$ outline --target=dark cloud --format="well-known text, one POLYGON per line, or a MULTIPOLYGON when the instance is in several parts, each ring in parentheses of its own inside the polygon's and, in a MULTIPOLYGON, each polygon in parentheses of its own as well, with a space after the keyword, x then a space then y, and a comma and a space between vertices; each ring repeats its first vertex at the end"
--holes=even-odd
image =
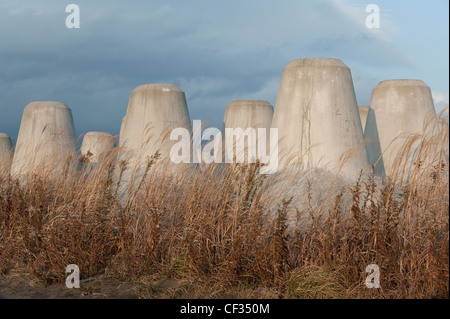
MULTIPOLYGON (((94 129, 118 134, 122 118, 125 114, 129 95, 133 88, 144 83, 173 83, 185 90, 192 119, 211 120, 211 124, 220 128, 226 105, 234 99, 258 98, 265 99, 274 104, 282 69, 291 59, 318 56, 341 58, 349 67, 358 66, 355 88, 363 88, 363 101, 370 92, 364 84, 378 79, 371 71, 375 68, 408 67, 412 65, 406 56, 386 40, 370 33, 358 20, 352 19, 336 1, 317 0, 249 1, 140 1, 122 2, 77 0, 81 13, 81 29, 65 29, 65 2, 3 0, 0 6, 0 131, 17 137, 22 110, 30 102, 36 100, 60 100, 72 108, 78 135, 94 129)), ((366 14, 362 9, 361 16, 362 22, 366 14)))

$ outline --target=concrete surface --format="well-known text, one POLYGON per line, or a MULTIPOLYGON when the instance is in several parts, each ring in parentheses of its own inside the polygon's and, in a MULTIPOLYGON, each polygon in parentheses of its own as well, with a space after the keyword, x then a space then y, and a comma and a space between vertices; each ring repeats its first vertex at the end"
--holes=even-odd
POLYGON ((360 116, 362 127, 363 132, 364 132, 366 124, 367 117, 369 109, 369 106, 359 106, 358 108, 360 116))
MULTIPOLYGON (((436 114, 430 89, 422 80, 404 79, 382 81, 373 89, 370 104, 376 123, 378 136, 374 136, 375 128, 373 122, 371 130, 366 128, 366 136, 379 141, 380 149, 379 151, 382 152, 385 171, 388 176, 394 172, 396 166, 400 163, 397 157, 407 138, 415 134, 419 135, 430 134, 433 127, 436 127, 436 114), (428 123, 425 130, 425 123, 428 123)), ((413 151, 410 158, 406 160, 410 166, 413 162, 413 151)), ((370 162, 381 155, 379 154, 371 154, 370 162)))
POLYGON ((153 155, 156 151, 160 151, 163 161, 169 160, 171 146, 177 142, 169 140, 171 130, 178 127, 183 127, 190 130, 190 119, 184 92, 179 87, 169 84, 145 84, 139 86, 132 91, 129 100, 128 109, 121 128, 119 146, 123 147, 123 151, 130 163, 132 167, 141 166, 145 164, 146 158, 153 155))
POLYGON ((302 164, 304 168, 324 168, 335 173, 339 171, 343 158, 353 150, 351 157, 344 160, 345 163, 340 171, 340 175, 350 179, 355 179, 360 171, 368 168, 368 161, 365 148, 362 144, 363 140, 362 126, 357 104, 350 69, 341 61, 336 59, 322 58, 305 58, 291 61, 283 70, 272 123, 272 127, 278 128, 280 156, 280 167, 287 167, 290 163, 302 164))
POLYGON ((7 167, 11 161, 13 153, 13 143, 11 138, 8 134, 4 133, 0 133, 0 170, 7 168, 7 167))
POLYGON ((53 169, 60 167, 67 161, 67 156, 74 153, 75 149, 75 131, 72 113, 69 107, 63 103, 52 101, 37 101, 29 104, 24 110, 12 164, 11 169, 12 175, 25 174, 32 171, 42 164, 53 169))
POLYGON ((97 163, 102 157, 106 155, 107 152, 114 148, 115 141, 115 137, 109 133, 105 132, 89 132, 84 135, 83 142, 80 149, 82 155, 87 156, 89 155, 89 162, 93 163, 97 163))
POLYGON ((126 120, 126 116, 125 116, 122 118, 121 125, 119 134, 119 146, 121 142, 120 141, 123 140, 122 134, 125 132, 124 127, 126 120))
POLYGON ((364 137, 367 141, 365 145, 367 153, 369 163, 374 165, 375 170, 376 174, 380 176, 386 176, 385 171, 383 158, 380 144, 380 140, 377 121, 375 113, 372 108, 368 107, 367 111, 367 115, 366 122, 364 130, 364 137))
MULTIPOLYGON (((270 128, 273 116, 273 107, 269 102, 262 100, 233 100, 226 108, 224 118, 222 133, 223 141, 226 137, 225 132, 225 128, 231 128, 235 129, 240 128, 245 131, 247 128, 251 128, 255 129, 256 137, 255 141, 256 145, 256 154, 258 151, 258 128, 262 128, 266 129, 266 148, 264 154, 265 155, 269 153, 270 139, 270 128)), ((247 150, 248 146, 248 141, 246 138, 244 146, 244 163, 249 163, 247 150)), ((236 154, 237 150, 233 154, 236 154)))

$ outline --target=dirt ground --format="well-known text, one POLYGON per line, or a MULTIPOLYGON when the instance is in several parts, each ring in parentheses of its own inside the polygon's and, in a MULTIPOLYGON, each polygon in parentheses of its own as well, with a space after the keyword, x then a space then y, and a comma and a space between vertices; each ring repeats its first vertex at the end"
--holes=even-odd
POLYGON ((276 293, 263 287, 253 287, 229 288, 197 282, 187 279, 181 279, 150 277, 142 278, 135 282, 127 281, 102 275, 94 278, 84 279, 80 279, 80 289, 74 288, 70 289, 66 287, 65 283, 54 284, 46 286, 42 283, 38 281, 25 269, 19 270, 11 270, 5 275, 0 275, 0 298, 11 299, 198 299, 209 299, 226 298, 230 299, 241 298, 247 299, 252 298, 263 299, 279 297, 276 293))
POLYGON ((70 289, 66 287, 65 283, 55 284, 46 286, 37 280, 25 270, 14 270, 5 275, 0 275, 0 298, 11 299, 96 299, 100 298, 113 299, 169 298, 186 298, 189 294, 190 288, 193 284, 185 280, 173 279, 156 280, 156 278, 145 278, 138 282, 126 282, 119 279, 107 277, 103 275, 98 277, 81 280, 79 289, 75 288, 70 289))

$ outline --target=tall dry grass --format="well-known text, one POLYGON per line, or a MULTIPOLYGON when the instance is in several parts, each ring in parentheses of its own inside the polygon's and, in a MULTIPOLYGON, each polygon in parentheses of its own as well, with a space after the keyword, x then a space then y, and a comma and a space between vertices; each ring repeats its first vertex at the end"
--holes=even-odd
MULTIPOLYGON (((175 170, 158 153, 148 159, 145 169, 135 176, 135 182, 131 183, 126 180, 129 163, 118 159, 117 148, 97 165, 89 164, 89 158, 81 157, 75 162, 69 158, 63 169, 56 174, 52 166, 42 166, 34 172, 20 178, 10 176, 5 169, 0 175, 0 274, 18 267, 27 267, 35 277, 46 284, 65 281, 65 267, 69 264, 78 264, 83 279, 104 274, 134 280, 149 274, 177 278, 192 278, 202 285, 219 284, 226 290, 236 286, 263 287, 272 291, 280 298, 449 298, 449 176, 448 159, 440 155, 448 145, 448 132, 439 132, 430 137, 413 136, 405 142, 405 153, 414 142, 419 144, 416 162, 429 165, 412 165, 407 182, 398 182, 398 176, 390 176, 382 182, 373 175, 363 176, 351 186, 334 188, 324 194, 331 204, 318 201, 314 195, 314 180, 309 180, 306 191, 296 198, 281 188, 274 177, 259 175, 260 164, 201 165, 194 170, 181 166, 175 170), (380 289, 369 289, 365 286, 366 268, 370 264, 379 264, 381 285, 380 289), (426 161, 431 156, 438 156, 432 161, 426 161)), ((302 176, 288 174, 282 181, 286 185, 302 176)), ((398 174, 406 172, 405 161, 399 161, 398 174)))

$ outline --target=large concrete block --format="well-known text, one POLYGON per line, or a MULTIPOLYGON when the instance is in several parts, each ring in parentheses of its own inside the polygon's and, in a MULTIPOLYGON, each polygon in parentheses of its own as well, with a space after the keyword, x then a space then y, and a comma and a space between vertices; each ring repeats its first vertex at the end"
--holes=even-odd
POLYGON ((224 128, 264 128, 269 129, 273 118, 273 106, 269 102, 262 100, 233 100, 226 108, 224 119, 224 128))
POLYGON ((75 152, 75 131, 72 113, 69 107, 63 103, 52 101, 31 102, 24 110, 12 164, 11 171, 13 175, 29 173, 41 165, 49 166, 53 169, 60 167, 64 164, 69 156, 75 152))
POLYGON ((355 179, 361 171, 368 168, 368 162, 365 148, 362 143, 363 139, 362 126, 355 95, 350 69, 341 60, 325 58, 305 58, 291 61, 283 70, 272 123, 272 127, 278 128, 280 156, 280 167, 286 167, 289 163, 302 164, 303 168, 321 168, 335 173, 339 171, 341 176, 351 179, 355 179))
POLYGON ((133 167, 144 165, 147 158, 159 151, 163 161, 169 160, 170 150, 173 145, 176 141, 170 141, 170 134, 172 129, 179 127, 183 127, 190 130, 190 119, 184 92, 179 87, 169 84, 147 84, 139 86, 133 90, 130 96, 127 112, 121 129, 119 146, 123 147, 123 151, 133 167))
POLYGON ((107 152, 111 151, 114 147, 115 141, 115 137, 109 133, 105 132, 89 132, 84 135, 83 142, 80 149, 82 155, 87 156, 90 163, 97 163, 102 157, 106 155, 107 152))
MULTIPOLYGON (((254 146, 256 155, 259 151, 257 146, 258 144, 258 129, 261 128, 265 129, 266 140, 264 154, 265 155, 269 152, 270 142, 270 128, 273 116, 273 107, 269 102, 262 100, 236 100, 227 105, 225 113, 222 133, 225 138, 225 128, 242 129, 246 134, 245 130, 250 129, 254 129, 255 135, 254 146)), ((245 154, 243 157, 245 163, 249 163, 248 154, 248 140, 251 136, 247 135, 243 146, 243 150, 245 154)), ((236 157, 238 157, 237 148, 236 149, 236 157)))
MULTIPOLYGON (((382 81, 373 89, 370 104, 376 123, 378 136, 373 136, 375 130, 366 130, 365 135, 374 140, 378 139, 380 147, 379 151, 382 153, 385 171, 388 176, 392 175, 396 171, 396 167, 402 162, 407 166, 411 166, 414 161, 415 154, 414 150, 416 146, 411 145, 409 155, 402 151, 408 138, 415 134, 417 135, 432 134, 432 132, 437 126, 437 119, 430 88, 422 80, 403 79, 382 81)), ((372 161, 382 154, 373 154, 372 161)))
POLYGON ((4 133, 0 133, 0 172, 1 172, 8 167, 11 161, 13 153, 13 143, 11 138, 8 134, 4 133))

